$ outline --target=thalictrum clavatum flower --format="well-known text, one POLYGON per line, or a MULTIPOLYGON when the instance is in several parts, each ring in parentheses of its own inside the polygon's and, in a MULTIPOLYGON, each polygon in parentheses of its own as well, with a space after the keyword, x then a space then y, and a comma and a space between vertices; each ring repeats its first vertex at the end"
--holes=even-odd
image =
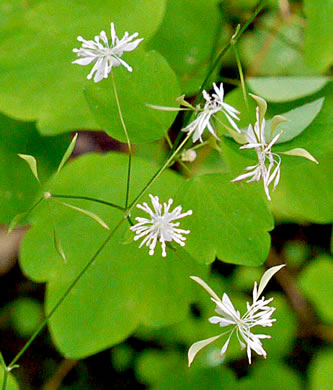
POLYGON ((111 23, 111 42, 110 44, 105 32, 103 31, 92 40, 86 40, 82 37, 78 35, 77 40, 82 43, 81 49, 73 49, 73 51, 79 58, 72 63, 85 66, 94 63, 93 68, 86 78, 91 79, 95 73, 94 80, 96 83, 100 81, 104 78, 107 78, 113 67, 123 65, 128 71, 132 72, 132 68, 121 58, 124 52, 133 51, 144 38, 133 40, 140 34, 136 33, 130 35, 126 31, 122 39, 118 38, 115 31, 114 23, 111 23))
POLYGON ((317 162, 311 154, 304 149, 298 148, 285 152, 276 153, 272 152, 272 148, 279 140, 283 132, 282 130, 278 134, 274 135, 277 126, 281 123, 287 121, 287 118, 277 115, 272 118, 270 140, 267 142, 265 133, 266 125, 265 115, 267 108, 267 104, 264 99, 254 95, 251 95, 256 101, 258 105, 256 109, 256 121, 254 127, 250 124, 248 127, 247 131, 243 132, 247 142, 248 143, 240 147, 240 149, 255 149, 258 161, 258 163, 245 168, 245 173, 240 175, 231 181, 235 182, 247 179, 248 182, 263 180, 264 188, 267 198, 271 200, 269 189, 269 187, 273 182, 273 191, 275 190, 280 180, 280 176, 281 158, 279 154, 284 154, 305 157, 317 163, 317 162))
POLYGON ((184 106, 180 108, 159 106, 148 104, 148 106, 154 109, 165 111, 194 111, 196 118, 188 125, 181 130, 193 135, 191 140, 194 142, 198 141, 203 142, 202 137, 204 131, 207 128, 210 133, 216 138, 218 138, 211 122, 212 118, 219 112, 223 112, 232 127, 239 133, 241 133, 235 121, 239 119, 238 115, 241 114, 234 107, 224 102, 224 94, 223 83, 221 83, 219 87, 213 82, 213 87, 214 91, 211 95, 204 90, 202 92, 205 103, 203 109, 200 104, 195 107, 184 99, 184 95, 177 99, 178 103, 184 106))
POLYGON ((254 284, 253 295, 253 301, 251 305, 247 303, 247 312, 242 317, 239 311, 235 309, 230 299, 226 293, 223 294, 222 299, 199 277, 191 276, 192 279, 200 285, 211 295, 211 299, 216 305, 216 312, 219 316, 213 316, 209 318, 209 322, 213 324, 217 324, 221 327, 229 327, 229 330, 218 335, 195 343, 191 346, 188 352, 188 365, 190 366, 198 352, 205 347, 221 337, 228 334, 229 335, 221 350, 221 356, 226 353, 231 337, 235 333, 242 349, 247 348, 247 355, 249 363, 251 364, 251 352, 253 351, 266 358, 266 352, 263 347, 261 340, 270 337, 269 335, 259 334, 254 334, 251 329, 256 326, 271 327, 274 321, 271 317, 276 308, 269 306, 274 298, 266 299, 264 297, 260 298, 263 291, 267 284, 274 274, 286 265, 279 265, 268 269, 263 275, 258 286, 256 281, 254 284))
POLYGON ((136 235, 134 238, 135 241, 144 237, 144 238, 139 247, 146 245, 149 249, 149 254, 153 256, 157 242, 158 240, 161 244, 163 258, 167 255, 166 250, 166 242, 174 241, 184 247, 186 238, 182 234, 190 234, 189 230, 178 229, 180 223, 175 221, 192 214, 192 209, 182 214, 182 206, 177 206, 173 211, 169 211, 174 200, 170 199, 167 203, 160 204, 158 196, 149 195, 153 207, 153 211, 146 202, 137 205, 138 208, 149 214, 149 218, 136 217, 138 223, 130 228, 136 235))

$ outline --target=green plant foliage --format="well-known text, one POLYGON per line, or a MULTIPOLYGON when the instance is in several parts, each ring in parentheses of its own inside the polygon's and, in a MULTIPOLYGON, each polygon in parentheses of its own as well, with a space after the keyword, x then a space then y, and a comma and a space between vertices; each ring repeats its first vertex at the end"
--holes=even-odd
POLYGON ((333 379, 333 374, 332 369, 329 368, 333 366, 333 349, 324 349, 317 354, 314 359, 311 363, 309 369, 310 385, 309 390, 317 390, 328 389, 331 387, 333 379))
POLYGON ((333 273, 333 258, 327 255, 322 255, 311 262, 301 273, 299 277, 299 284, 305 294, 314 305, 322 319, 326 322, 333 322, 333 290, 327 287, 332 283, 333 273))
MULTIPOLYGON (((122 113, 131 142, 136 143, 147 143, 162 138, 166 131, 172 123, 177 113, 156 110, 146 106, 150 104, 165 106, 176 106, 176 99, 180 94, 178 83, 174 73, 162 56, 156 52, 143 53, 138 51, 131 56, 131 64, 134 73, 113 71, 122 113)), ((96 120, 107 133, 118 140, 126 142, 126 138, 120 120, 113 88, 112 77, 97 84, 92 83, 86 88, 85 95, 96 120)))
MULTIPOLYGON (((320 111, 322 107, 324 102, 324 98, 320 98, 310 103, 305 104, 298 107, 287 112, 280 113, 282 116, 288 119, 288 121, 283 123, 277 127, 273 135, 273 136, 278 134, 282 130, 283 132, 276 144, 284 143, 290 141, 296 137, 304 131, 312 122, 316 118, 320 111)), ((265 133, 267 141, 271 138, 271 130, 272 120, 268 120, 266 124, 265 133)))
MULTIPOLYGON (((313 97, 317 99, 325 97, 322 109, 313 121, 297 136, 290 141, 273 147, 274 152, 286 151, 296 148, 304 148, 308 151, 319 161, 319 165, 313 163, 302 158, 289 156, 282 156, 281 173, 280 183, 272 197, 272 208, 276 216, 288 220, 305 220, 323 223, 331 222, 333 218, 333 189, 330 182, 333 173, 332 156, 333 149, 332 136, 332 114, 331 110, 333 95, 331 82, 313 97)), ((236 177, 246 167, 253 164, 256 158, 254 151, 239 150, 239 145, 224 137, 223 141, 228 147, 224 148, 224 157, 227 162, 232 173, 236 177)), ((302 111, 302 106, 307 102, 304 98, 291 103, 279 104, 272 104, 268 105, 267 119, 277 114, 282 114, 287 112, 298 107, 302 111)), ((246 107, 240 90, 236 90, 227 96, 227 102, 243 112, 246 112, 246 107)), ((255 106, 250 99, 251 123, 254 123, 255 106)), ((245 114, 239 126, 247 127, 248 122, 245 114)), ((293 129, 297 135, 299 122, 293 120, 293 129)), ((291 121, 281 124, 281 130, 286 125, 291 126, 291 121)), ((315 111, 319 109, 313 105, 315 111)), ((304 118, 300 118, 301 123, 304 118)))
POLYGON ((12 219, 18 214, 27 211, 32 205, 40 188, 37 181, 29 170, 28 164, 16 155, 19 153, 34 155, 38 161, 38 171, 42 182, 46 180, 56 168, 64 151, 68 137, 63 137, 42 138, 38 133, 33 123, 27 123, 15 121, 5 116, 0 114, 0 157, 1 161, 0 168, 0 203, 7 206, 0 208, 0 223, 9 224, 12 219))
POLYGON ((35 330, 41 322, 43 318, 42 311, 42 307, 40 303, 32 299, 25 298, 21 298, 13 302, 10 308, 10 314, 14 329, 23 337, 29 337, 35 330))
POLYGON ((280 390, 282 383, 285 390, 300 390, 304 389, 304 385, 296 373, 279 360, 270 359, 266 361, 261 361, 255 364, 251 372, 249 379, 244 379, 240 381, 240 386, 235 389, 239 390, 280 390))
MULTIPOLYGON (((297 319, 294 312, 293 312, 285 298, 279 294, 273 294, 274 299, 271 305, 277 309, 272 316, 277 320, 271 328, 265 328, 265 333, 271 336, 271 340, 264 341, 265 349, 270 359, 279 358, 288 355, 291 351, 293 340, 295 339, 297 332, 297 319)), ((266 296, 270 298, 271 294, 264 294, 266 296)))
POLYGON ((316 93, 328 83, 329 79, 330 78, 322 76, 312 77, 294 77, 291 76, 287 77, 256 77, 248 78, 247 81, 248 85, 253 92, 270 102, 285 102, 295 100, 316 93))
MULTIPOLYGON (((15 379, 11 373, 9 375, 7 386, 7 390, 19 390, 19 387, 15 379)), ((0 382, 2 386, 4 376, 4 372, 2 367, 0 365, 0 382)))
MULTIPOLYGON (((275 113, 284 117, 288 120, 278 125, 274 133, 275 136, 282 130, 283 132, 276 144, 284 143, 290 141, 302 133, 306 129, 307 129, 321 111, 326 97, 322 97, 306 104, 300 104, 300 101, 296 102, 297 106, 292 106, 287 103, 275 113)), ((244 113, 243 117, 239 125, 245 129, 246 129, 249 123, 250 118, 252 125, 255 121, 255 117, 256 107, 251 98, 249 101, 251 114, 250 115, 246 115, 247 108, 246 108, 243 96, 240 89, 237 89, 227 96, 228 103, 235 106, 244 113)), ((266 140, 271 140, 271 131, 272 119, 266 119, 265 136, 266 140)), ((219 119, 222 123, 227 124, 226 120, 221 113, 219 115, 219 119)), ((269 107, 268 116, 272 116, 271 104, 269 107)), ((279 83, 279 77, 270 79, 275 81, 275 83, 279 83)), ((221 128, 220 124, 217 125, 221 128)), ((290 103, 294 105, 296 103, 290 103)))
MULTIPOLYGON (((149 257, 147 247, 138 249, 139 242, 123 243, 123 238, 128 230, 128 225, 125 220, 122 226, 50 320, 49 325, 55 344, 64 355, 74 358, 82 358, 118 343, 128 337, 140 323, 152 326, 164 326, 185 317, 192 295, 193 283, 188 276, 202 271, 185 251, 177 247, 175 251, 169 248, 167 258, 162 258, 159 246, 154 255, 149 257)), ((39 281, 48 281, 46 304, 46 312, 50 311, 72 281, 100 246, 108 234, 102 227, 82 214, 59 205, 50 203, 57 232, 62 242, 67 259, 66 265, 53 247, 49 208, 44 206, 37 210, 32 220, 33 228, 26 234, 21 254, 21 265, 30 278, 39 281)), ((127 156, 114 153, 103 156, 89 155, 78 159, 63 169, 52 192, 64 194, 79 194, 109 200, 119 204, 123 202, 126 186, 127 156)), ((131 192, 133 197, 154 172, 157 168, 152 164, 140 159, 134 160, 131 192)), ((167 200, 171 194, 171 190, 176 191, 183 180, 176 174, 167 171, 151 189, 152 194, 158 193, 161 199, 167 200)), ((121 219, 121 212, 95 203, 71 200, 72 203, 102 216, 111 228, 121 219)))
POLYGON ((175 367, 175 368, 159 378, 159 382, 154 384, 151 388, 153 390, 167 390, 171 389, 184 390, 216 390, 217 386, 218 386, 226 390, 234 390, 237 386, 237 381, 233 373, 227 368, 222 366, 218 368, 190 370, 186 366, 184 361, 182 366, 175 367))
POLYGON ((304 10, 307 20, 305 31, 305 57, 308 64, 318 71, 325 71, 333 62, 333 44, 332 40, 333 30, 332 18, 333 12, 333 0, 322 0, 319 7, 317 0, 304 0, 304 10))
POLYGON ((169 0, 167 6, 165 16, 160 27, 149 46, 158 51, 166 58, 179 77, 182 88, 192 92, 199 89, 209 65, 211 61, 212 51, 214 46, 221 35, 221 30, 223 26, 217 0, 169 0))
POLYGON ((188 253, 201 263, 206 264, 213 262, 216 256, 221 260, 225 262, 250 266, 262 264, 267 256, 270 245, 270 238, 266 231, 273 229, 273 221, 264 201, 251 189, 244 189, 232 183, 230 175, 204 175, 190 180, 184 183, 178 194, 184 208, 194 210, 193 214, 187 223, 191 231, 185 249, 188 253))
MULTIPOLYGON (((103 29, 110 36, 110 22, 115 21, 117 34, 121 37, 125 30, 129 29, 131 33, 137 32, 148 41, 158 27, 165 11, 165 0, 157 0, 152 3, 150 0, 101 0, 94 2, 87 0, 78 0, 69 2, 65 0, 46 0, 12 18, 5 26, 0 27, 1 42, 0 47, 0 109, 7 114, 23 120, 37 120, 37 126, 43 134, 53 134, 75 129, 97 129, 98 127, 91 114, 82 92, 83 85, 90 85, 86 80, 88 69, 71 63, 76 58, 71 49, 80 46, 76 39, 80 35, 87 39, 91 39, 103 29)), ((126 72, 126 69, 115 69, 120 72, 126 72)))
POLYGON ((272 12, 265 15, 260 19, 259 24, 255 30, 247 33, 243 40, 241 40, 240 45, 241 58, 244 65, 248 70, 248 75, 255 76, 287 76, 291 75, 302 76, 306 76, 313 75, 313 71, 305 62, 302 45, 303 45, 303 28, 302 23, 296 14, 282 24, 279 13, 272 12))

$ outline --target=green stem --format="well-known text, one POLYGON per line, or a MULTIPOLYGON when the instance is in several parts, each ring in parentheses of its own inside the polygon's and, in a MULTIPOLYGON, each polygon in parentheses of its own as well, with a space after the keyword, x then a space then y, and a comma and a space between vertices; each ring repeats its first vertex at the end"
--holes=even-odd
POLYGON ((233 46, 237 65, 241 82, 241 84, 242 92, 246 107, 247 111, 248 118, 250 124, 249 109, 248 96, 246 87, 244 75, 241 63, 240 58, 236 45, 233 46))
POLYGON ((6 369, 8 368, 4 369, 4 375, 3 379, 2 390, 6 390, 7 389, 7 385, 9 373, 8 369, 6 369))
POLYGON ((47 315, 43 321, 26 343, 20 351, 14 358, 8 367, 9 369, 13 367, 18 360, 23 354, 35 339, 51 317, 73 289, 97 257, 105 247, 115 233, 124 221, 126 219, 122 218, 110 233, 106 239, 100 247, 86 265, 80 272, 70 285, 62 296, 52 309, 47 315))
POLYGON ((130 212, 138 201, 159 177, 168 166, 173 159, 187 142, 192 135, 193 134, 188 134, 186 137, 167 159, 163 166, 158 170, 144 187, 136 197, 131 203, 128 208, 126 213, 125 214, 126 218, 130 213, 130 212))
POLYGON ((58 198, 73 199, 77 199, 86 200, 94 202, 103 204, 120 210, 125 211, 125 208, 116 204, 106 201, 98 199, 92 197, 84 196, 69 195, 55 194, 51 194, 53 198, 58 198))
POLYGON ((115 97, 119 114, 120 119, 125 135, 127 141, 129 158, 128 161, 127 183, 126 188, 125 205, 125 209, 129 208, 128 207, 129 196, 130 186, 131 166, 132 156, 132 149, 131 144, 126 126, 123 117, 122 113, 116 85, 115 79, 112 70, 111 72, 112 78, 115 97))

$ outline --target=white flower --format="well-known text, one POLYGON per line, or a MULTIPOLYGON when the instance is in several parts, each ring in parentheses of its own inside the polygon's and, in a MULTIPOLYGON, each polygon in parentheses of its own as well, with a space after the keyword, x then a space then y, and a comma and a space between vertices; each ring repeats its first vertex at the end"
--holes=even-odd
POLYGON ((210 121, 212 116, 216 114, 217 112, 222 111, 234 129, 238 132, 240 132, 237 125, 233 119, 239 120, 238 116, 239 112, 235 108, 228 104, 223 101, 224 97, 223 83, 221 83, 219 88, 215 83, 213 85, 215 93, 210 96, 204 89, 203 96, 206 101, 203 109, 199 108, 197 109, 198 117, 181 131, 187 132, 191 135, 193 132, 193 142, 199 140, 203 143, 202 137, 203 131, 207 128, 210 133, 216 138, 218 138, 210 121))
POLYGON ((158 239, 160 241, 162 249, 162 256, 166 257, 166 242, 174 241, 184 247, 186 238, 181 234, 190 234, 189 230, 178 229, 179 223, 174 221, 185 217, 192 214, 192 209, 182 214, 182 207, 178 206, 170 213, 170 208, 174 200, 169 199, 168 203, 163 203, 164 211, 158 197, 149 194, 154 210, 151 209, 145 201, 142 205, 138 204, 137 207, 149 214, 150 218, 145 218, 137 217, 136 220, 138 223, 130 228, 136 235, 134 238, 135 241, 145 236, 139 247, 141 248, 145 243, 149 250, 149 254, 153 256, 158 239))
POLYGON ((274 274, 286 265, 282 265, 269 268, 261 278, 258 288, 256 281, 254 284, 253 295, 253 301, 251 305, 247 302, 247 311, 242 317, 239 311, 235 309, 231 301, 225 292, 221 300, 214 291, 200 278, 192 276, 191 278, 199 284, 211 295, 211 299, 216 305, 216 313, 220 315, 209 318, 209 322, 213 324, 219 324, 220 327, 226 327, 231 326, 231 329, 223 333, 205 340, 202 340, 193 344, 188 352, 189 367, 199 351, 222 336, 230 333, 226 341, 221 350, 221 356, 226 353, 231 337, 235 333, 242 349, 247 348, 247 355, 249 363, 251 364, 251 350, 266 358, 266 353, 260 340, 271 337, 263 334, 256 334, 252 333, 252 328, 256 326, 271 327, 274 321, 271 317, 276 308, 268 306, 273 298, 266 300, 263 296, 260 300, 259 298, 265 287, 274 274))
POLYGON ((123 60, 121 58, 124 52, 134 50, 144 38, 138 39, 132 42, 131 41, 138 36, 138 32, 131 35, 127 32, 126 32, 120 41, 116 34, 114 24, 111 22, 111 45, 110 45, 106 34, 103 30, 98 36, 95 36, 95 40, 86 40, 78 35, 77 40, 82 43, 81 49, 73 49, 73 52, 78 54, 77 55, 80 59, 73 61, 73 63, 85 66, 90 64, 95 63, 91 71, 87 77, 90 80, 95 73, 94 80, 96 83, 107 77, 111 71, 113 66, 116 67, 122 65, 129 71, 132 72, 132 68, 123 60))
POLYGON ((269 189, 270 184, 273 182, 273 191, 277 186, 280 179, 280 172, 281 158, 278 154, 271 151, 272 147, 278 140, 282 133, 277 134, 269 143, 266 142, 265 135, 265 128, 266 122, 264 118, 260 121, 259 107, 256 108, 256 116, 257 120, 253 128, 251 124, 249 126, 245 136, 248 142, 248 144, 241 146, 240 149, 255 149, 258 160, 258 164, 250 166, 245 169, 247 172, 239 176, 232 180, 234 182, 246 179, 250 179, 247 182, 259 181, 261 179, 263 180, 265 192, 269 200, 271 200, 269 189))

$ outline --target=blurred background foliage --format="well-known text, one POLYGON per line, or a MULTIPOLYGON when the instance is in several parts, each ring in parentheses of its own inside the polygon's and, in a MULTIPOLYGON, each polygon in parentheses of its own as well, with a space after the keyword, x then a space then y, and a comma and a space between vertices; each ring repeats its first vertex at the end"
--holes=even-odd
MULTIPOLYGON (((281 182, 269 207, 259 187, 254 185, 241 192, 220 175, 239 174, 253 156, 239 151, 239 146, 228 137, 221 137, 221 144, 210 141, 200 151, 190 170, 201 178, 186 182, 175 172, 167 172, 154 187, 163 199, 170 196, 170 191, 184 201, 184 209, 195 208, 199 215, 207 215, 207 205, 201 201, 200 193, 241 211, 243 203, 252 206, 248 221, 217 209, 206 218, 216 236, 204 230, 181 251, 171 252, 166 263, 159 257, 157 266, 144 252, 137 255, 137 244, 128 244, 125 230, 119 232, 116 245, 110 246, 80 286, 19 361, 21 367, 12 373, 7 390, 142 389, 246 389, 327 390, 333 381, 333 262, 331 254, 331 224, 333 220, 332 154, 333 148, 332 128, 333 0, 269 0, 237 44, 249 91, 265 97, 269 104, 268 117, 292 111, 289 132, 294 136, 277 147, 278 152, 304 146, 319 160, 319 166, 287 156, 283 157, 281 182), (226 357, 222 359, 219 354, 223 339, 200 352, 191 369, 187 369, 186 352, 191 343, 213 335, 215 327, 206 320, 215 310, 206 293, 188 279, 191 274, 202 275, 218 294, 228 293, 237 307, 244 308, 250 296, 254 280, 258 280, 264 268, 251 266, 262 264, 267 256, 267 267, 283 262, 289 267, 271 283, 264 295, 274 297, 276 323, 268 332, 273 338, 265 342, 268 359, 256 359, 250 367, 237 342, 231 343, 226 357), (230 226, 237 226, 239 246, 227 246, 234 233, 230 226), (243 228, 251 239, 250 244, 241 233, 243 228), (204 265, 211 263, 211 272, 204 265)), ((167 154, 169 145, 162 139, 166 128, 182 119, 173 113, 160 114, 143 108, 144 102, 175 107, 174 98, 184 92, 190 98, 195 95, 217 54, 226 45, 239 23, 244 24, 251 16, 258 2, 254 0, 75 0, 0 0, 0 21, 0 239, 1 308, 0 313, 1 351, 7 363, 17 354, 69 281, 74 277, 105 235, 103 229, 85 218, 59 206, 52 210, 70 263, 65 266, 53 247, 52 228, 47 208, 43 206, 8 236, 6 227, 14 216, 29 209, 41 193, 41 189, 17 153, 31 154, 36 157, 43 186, 54 172, 68 144, 71 132, 80 131, 73 161, 64 170, 54 188, 61 192, 75 192, 120 200, 126 165, 124 140, 115 108, 108 81, 96 86, 85 80, 87 70, 71 64, 77 36, 91 37, 114 21, 118 31, 138 32, 145 38, 143 47, 130 58, 137 75, 117 74, 117 82, 135 149, 133 193, 137 192, 167 154)), ((247 111, 241 90, 234 52, 230 49, 212 79, 224 82, 228 102, 243 112, 247 111)), ((111 224, 118 215, 95 204, 91 209, 111 224)), ((253 112, 253 103, 249 102, 251 110, 240 125, 246 127, 253 112)), ((173 170, 188 176, 186 168, 179 162, 173 170)), ((202 220, 194 218, 189 222, 192 233, 202 220)), ((172 141, 177 136, 172 125, 169 134, 172 141)), ((221 136, 224 130, 217 124, 221 136)))

